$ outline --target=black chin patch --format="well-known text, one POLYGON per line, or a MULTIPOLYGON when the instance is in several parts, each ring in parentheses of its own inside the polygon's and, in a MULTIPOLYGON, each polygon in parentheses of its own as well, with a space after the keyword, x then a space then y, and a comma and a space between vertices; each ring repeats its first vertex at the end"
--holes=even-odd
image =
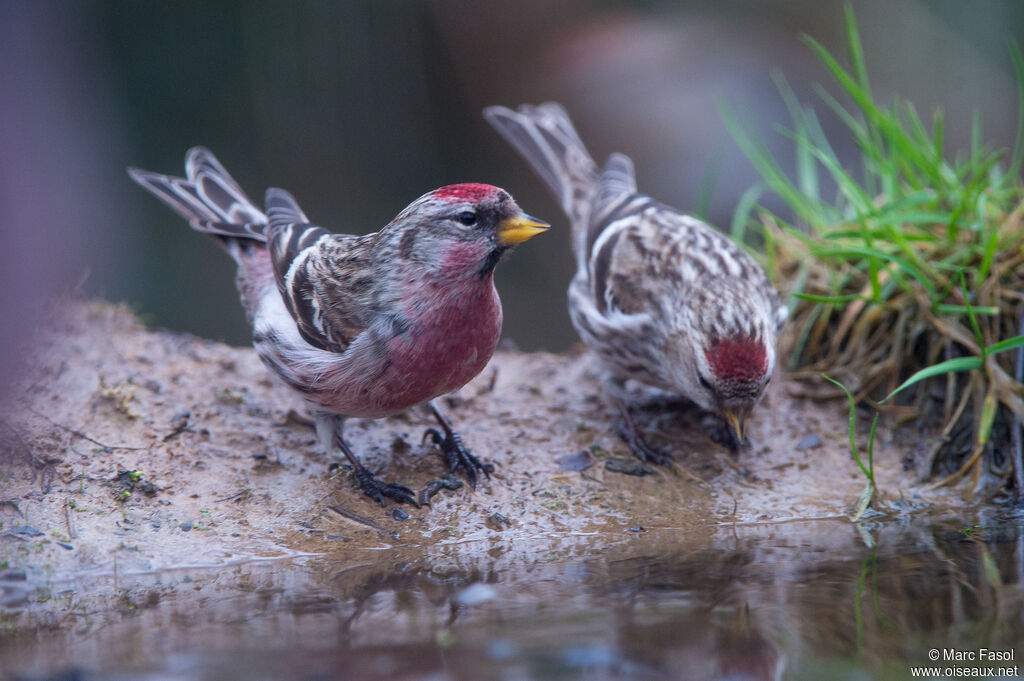
POLYGON ((509 249, 509 246, 495 246, 481 261, 477 271, 480 277, 482 278, 492 274, 498 263, 509 249))

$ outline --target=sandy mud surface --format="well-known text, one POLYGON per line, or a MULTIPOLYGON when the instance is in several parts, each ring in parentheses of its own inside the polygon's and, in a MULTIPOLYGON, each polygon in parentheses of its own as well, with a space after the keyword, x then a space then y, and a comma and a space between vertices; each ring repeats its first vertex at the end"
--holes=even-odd
MULTIPOLYGON (((471 449, 497 468, 477 489, 442 490, 424 508, 380 506, 361 494, 346 471, 319 450, 312 429, 289 418, 289 410, 303 410, 300 400, 270 376, 251 349, 234 348, 186 335, 147 330, 128 310, 105 303, 76 301, 57 306, 21 382, 12 389, 0 425, 0 610, 8 630, 48 621, 59 627, 75 603, 50 597, 68 583, 90 580, 96 600, 112 599, 130 583, 189 567, 225 566, 328 553, 336 572, 377 561, 384 550, 411 562, 426 558, 468 562, 486 555, 531 562, 539 545, 547 553, 615 545, 642 533, 681 545, 697 544, 724 530, 847 516, 866 482, 849 455, 844 405, 802 400, 795 384, 778 375, 749 429, 751 447, 734 456, 709 438, 697 413, 664 407, 640 411, 638 419, 653 443, 675 454, 675 467, 642 469, 615 432, 616 415, 603 399, 594 363, 586 352, 569 356, 498 351, 485 372, 457 394, 438 400, 471 449)), ((378 421, 350 420, 345 435, 371 471, 419 490, 444 472, 436 446, 421 439, 433 422, 427 413, 416 410, 378 421)), ((915 483, 914 453, 924 442, 896 447, 884 432, 876 451, 876 475, 882 491, 882 508, 908 514, 958 504, 956 496, 915 483)))

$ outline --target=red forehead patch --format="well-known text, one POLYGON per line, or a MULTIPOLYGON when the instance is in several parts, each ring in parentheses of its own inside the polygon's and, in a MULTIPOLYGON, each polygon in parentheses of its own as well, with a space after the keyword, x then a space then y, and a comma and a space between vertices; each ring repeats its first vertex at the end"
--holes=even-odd
POLYGON ((767 369, 767 354, 764 344, 750 336, 734 336, 727 338, 714 340, 705 353, 709 366, 720 381, 752 384, 761 382, 767 369))
POLYGON ((445 186, 438 189, 433 192, 436 197, 440 199, 452 202, 478 202, 494 196, 502 190, 492 185, 476 183, 463 183, 445 186))

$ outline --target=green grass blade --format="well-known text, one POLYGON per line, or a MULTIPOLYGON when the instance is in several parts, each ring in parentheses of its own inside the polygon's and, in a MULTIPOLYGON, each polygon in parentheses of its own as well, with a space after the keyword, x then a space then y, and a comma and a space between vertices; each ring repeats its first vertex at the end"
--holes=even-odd
MULTIPOLYGON (((935 184, 942 184, 941 179, 935 175, 935 165, 928 154, 922 153, 919 144, 903 130, 898 117, 894 112, 887 112, 879 109, 870 96, 821 44, 805 34, 801 39, 807 44, 863 112, 868 122, 868 129, 876 128, 890 138, 895 150, 899 151, 901 155, 900 161, 904 167, 913 166, 924 172, 935 184)), ((859 140, 862 145, 880 147, 882 143, 869 134, 866 142, 859 140)))
MULTIPOLYGON (((935 307, 937 313, 948 315, 958 315, 967 314, 968 310, 967 306, 948 304, 940 304, 935 307)), ((972 306, 971 308, 975 315, 998 316, 1001 312, 998 306, 972 306)))
POLYGON ((793 297, 803 300, 820 303, 833 304, 844 304, 856 300, 869 300, 871 299, 858 294, 827 296, 818 295, 803 293, 792 293, 793 297))
POLYGON ((870 89, 863 50, 852 6, 847 3, 844 8, 844 14, 847 42, 852 66, 858 83, 865 92, 870 92, 870 89))
POLYGON ((873 211, 872 199, 864 191, 853 177, 843 169, 838 159, 829 155, 822 150, 812 146, 807 138, 793 138, 799 147, 803 147, 827 169, 835 182, 856 212, 859 217, 873 211))
POLYGON ((904 212, 894 212, 882 213, 871 216, 874 223, 884 226, 907 225, 943 225, 948 224, 952 217, 952 213, 947 211, 908 211, 904 212))
POLYGON ((818 203, 805 197, 790 181, 760 138, 747 132, 747 127, 740 124, 731 107, 720 100, 719 109, 727 128, 734 140, 757 170, 768 187, 780 196, 793 211, 815 229, 819 230, 825 225, 818 203))
POLYGON ((857 522, 867 510, 876 491, 873 468, 873 448, 875 440, 876 429, 880 414, 876 412, 873 419, 869 434, 867 458, 868 462, 867 468, 869 481, 862 492, 855 507, 854 513, 850 520, 857 522))
POLYGON ((796 139, 801 141, 797 144, 796 164, 797 184, 803 194, 815 200, 819 199, 818 178, 814 160, 808 148, 813 145, 810 139, 803 109, 794 92, 779 70, 773 70, 771 76, 787 109, 794 128, 790 134, 796 139))
POLYGON ((703 173, 700 182, 694 210, 697 217, 703 220, 708 221, 709 209, 714 190, 720 174, 724 152, 724 147, 720 144, 713 152, 712 156, 703 173))
POLYGON ((993 344, 985 349, 984 354, 987 356, 1024 347, 1024 335, 1019 335, 993 344))
POLYGON ((860 256, 866 258, 881 258, 892 262, 905 272, 918 281, 928 293, 931 300, 935 300, 937 296, 935 287, 926 277, 904 258, 875 249, 856 246, 843 246, 845 247, 815 249, 814 255, 824 258, 830 257, 835 258, 847 258, 851 256, 860 256))
POLYGON ((853 523, 859 521, 869 507, 875 491, 874 483, 868 482, 859 496, 850 519, 853 523))
POLYGON ((884 403, 906 388, 928 378, 946 373, 979 370, 983 368, 983 361, 979 356, 954 358, 920 370, 914 374, 880 402, 884 403))
MULTIPOLYGON (((871 92, 863 49, 852 6, 847 3, 844 9, 844 14, 846 34, 849 57, 856 81, 859 87, 869 101, 873 99, 871 92)), ((869 118, 869 127, 871 138, 878 147, 881 143, 881 136, 877 126, 873 125, 869 118)))
POLYGON ((844 384, 822 373, 822 377, 839 387, 847 397, 849 406, 849 423, 848 427, 849 435, 849 441, 852 455, 857 465, 868 480, 870 484, 874 485, 873 472, 866 467, 861 460, 855 439, 856 413, 856 406, 853 396, 844 384))
POLYGON ((960 282, 961 290, 970 324, 973 331, 978 342, 979 347, 985 348, 985 341, 970 301, 970 296, 967 291, 966 286, 966 278, 963 270, 961 268, 960 273, 960 282))
POLYGON ((762 182, 757 182, 742 194, 734 212, 730 228, 730 234, 735 242, 741 244, 746 243, 746 230, 752 219, 752 213, 758 201, 764 193, 764 186, 762 182))
POLYGON ((983 282, 987 279, 991 266, 999 245, 999 234, 997 229, 992 229, 985 241, 983 260, 979 267, 976 279, 983 282))

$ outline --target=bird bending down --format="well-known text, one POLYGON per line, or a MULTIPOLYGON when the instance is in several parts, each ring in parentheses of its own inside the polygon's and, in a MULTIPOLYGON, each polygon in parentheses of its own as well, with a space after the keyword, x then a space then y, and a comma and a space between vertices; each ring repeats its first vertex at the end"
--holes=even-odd
POLYGON ((425 402, 444 433, 429 429, 440 446, 450 473, 460 470, 474 487, 478 469, 489 475, 491 468, 472 454, 430 400, 462 387, 486 366, 499 340, 503 314, 493 280, 494 267, 514 246, 547 229, 547 225, 523 213, 507 191, 485 184, 460 184, 442 187, 417 199, 380 231, 362 236, 335 234, 310 223, 292 196, 282 189, 267 189, 264 212, 255 206, 209 150, 196 146, 186 155, 186 179, 129 168, 130 177, 187 219, 193 228, 218 239, 238 265, 237 285, 253 334, 254 347, 264 364, 312 405, 319 440, 331 452, 336 445, 350 462, 363 492, 384 505, 384 497, 417 505, 413 491, 402 485, 380 482, 362 465, 342 436, 346 417, 380 418, 425 402))
POLYGON ((731 240, 701 221, 638 193, 632 160, 621 154, 612 154, 603 169, 599 169, 581 141, 564 109, 554 102, 536 106, 522 105, 517 112, 501 106, 484 109, 484 116, 525 159, 553 192, 571 222, 577 270, 568 290, 569 313, 577 332, 608 370, 613 397, 625 420, 624 437, 640 459, 665 464, 671 460, 645 442, 627 408, 621 387, 630 378, 687 399, 725 419, 735 438, 734 449, 743 444, 746 419, 761 397, 774 369, 777 331, 787 313, 777 293, 758 264, 731 240))

